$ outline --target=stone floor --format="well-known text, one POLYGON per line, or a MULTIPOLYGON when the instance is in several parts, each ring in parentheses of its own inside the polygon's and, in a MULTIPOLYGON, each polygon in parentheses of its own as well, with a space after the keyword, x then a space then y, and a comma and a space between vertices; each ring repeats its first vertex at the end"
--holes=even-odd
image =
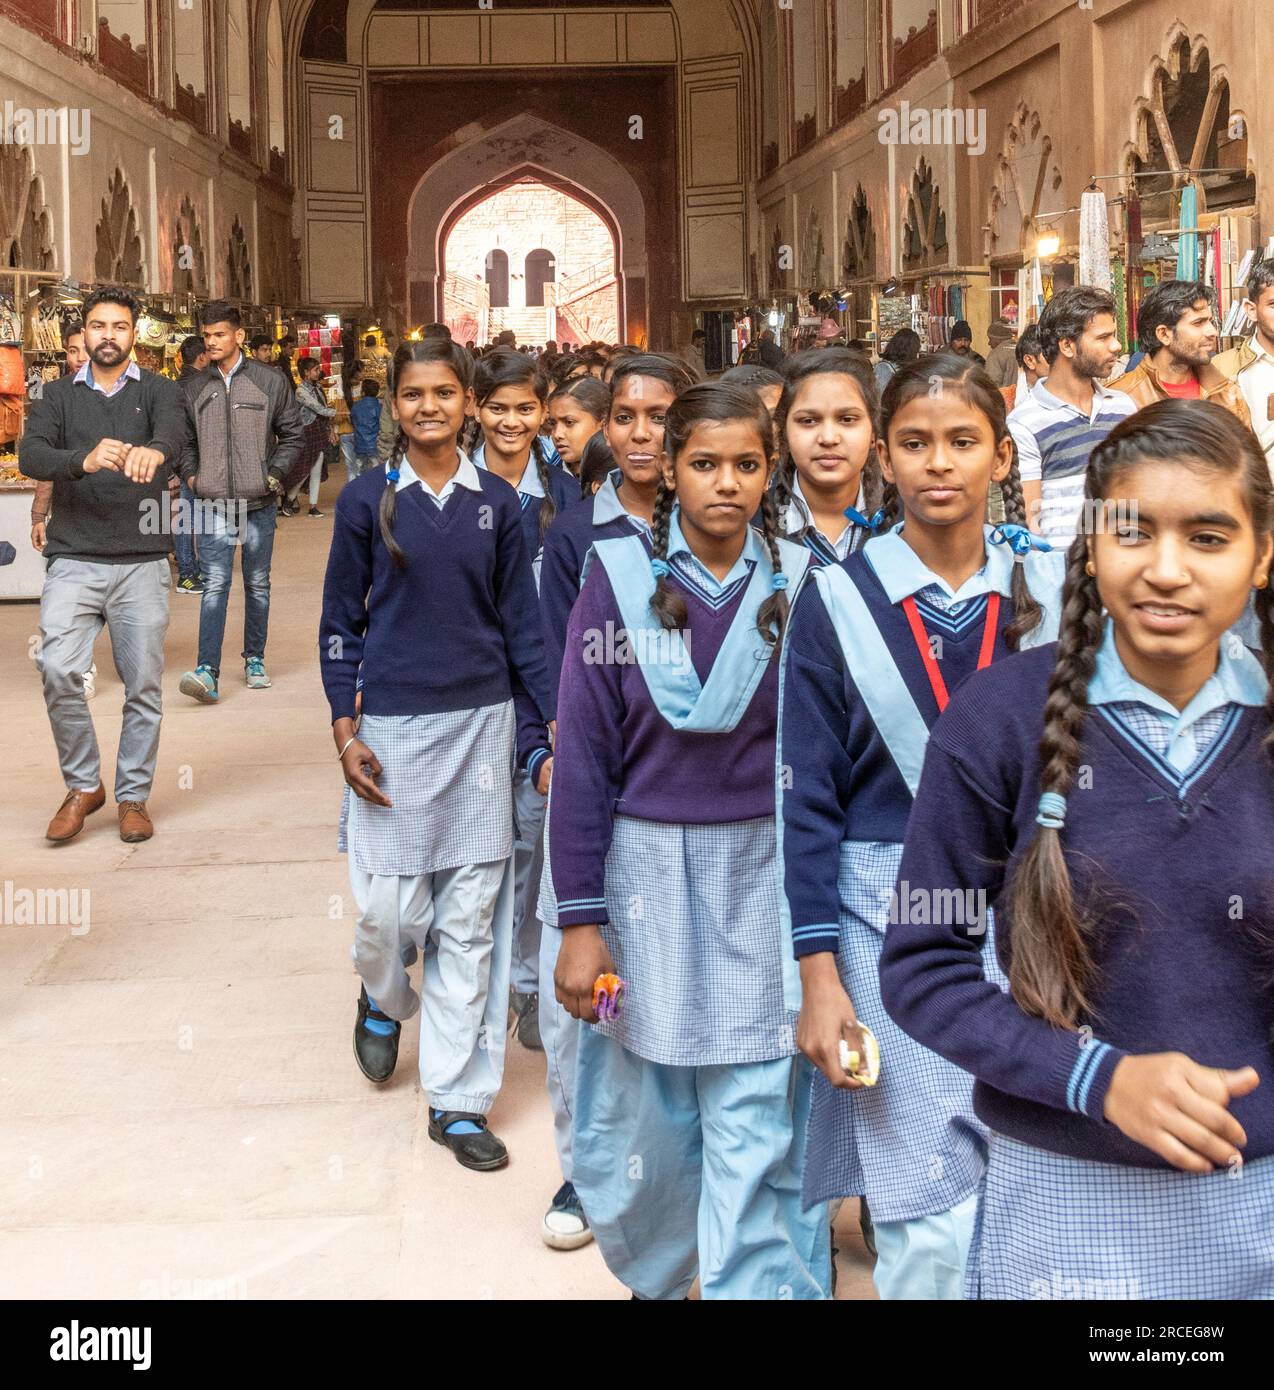
MULTIPOLYGON (((182 670, 193 664, 199 601, 173 594, 165 679, 165 723, 151 807, 158 833, 144 846, 119 842, 111 799, 74 842, 55 849, 42 834, 63 793, 31 652, 39 623, 36 603, 0 603, 0 706, 5 752, 0 779, 4 834, 0 886, 87 892, 89 925, 0 925, 0 1297, 279 1297, 626 1298, 593 1246, 571 1254, 550 1251, 539 1240, 540 1216, 559 1183, 541 1057, 510 1041, 506 1081, 492 1120, 513 1154, 507 1170, 470 1174, 429 1139, 415 1073, 417 1026, 407 1025, 395 1081, 375 1089, 356 1070, 349 1043, 357 984, 349 958, 353 908, 334 835, 341 788, 315 659, 319 596, 332 521, 301 516, 281 522, 274 555, 269 692, 247 691, 232 656, 243 621, 239 578, 230 605, 221 706, 199 707, 176 690, 182 670)), ((110 793, 121 693, 105 634, 97 643, 98 693, 93 706, 110 793)), ((875 1297, 852 1203, 839 1216, 840 1298, 875 1297)))

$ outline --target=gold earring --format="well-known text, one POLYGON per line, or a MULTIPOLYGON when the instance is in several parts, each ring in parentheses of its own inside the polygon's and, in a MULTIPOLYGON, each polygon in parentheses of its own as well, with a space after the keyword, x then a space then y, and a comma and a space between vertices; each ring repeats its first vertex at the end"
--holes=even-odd
POLYGON ((1090 577, 1096 577, 1096 570, 1094 562, 1090 560, 1086 562, 1084 569, 1086 574, 1090 577))
POLYGON ((1267 572, 1258 576, 1254 582, 1254 588, 1259 589, 1265 589, 1269 583, 1269 576, 1267 572))

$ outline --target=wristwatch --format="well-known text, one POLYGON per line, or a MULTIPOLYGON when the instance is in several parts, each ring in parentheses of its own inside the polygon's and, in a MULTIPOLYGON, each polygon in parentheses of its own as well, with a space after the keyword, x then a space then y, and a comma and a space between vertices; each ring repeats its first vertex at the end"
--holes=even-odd
POLYGON ((276 496, 281 495, 284 491, 283 483, 279 478, 272 474, 267 474, 267 486, 269 491, 276 496))

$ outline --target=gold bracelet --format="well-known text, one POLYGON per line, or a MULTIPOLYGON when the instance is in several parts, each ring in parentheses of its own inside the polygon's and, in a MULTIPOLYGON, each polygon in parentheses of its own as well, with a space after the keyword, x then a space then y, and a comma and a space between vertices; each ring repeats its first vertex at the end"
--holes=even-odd
POLYGON ((343 759, 344 754, 357 738, 356 734, 350 738, 342 748, 338 754, 338 761, 343 759))

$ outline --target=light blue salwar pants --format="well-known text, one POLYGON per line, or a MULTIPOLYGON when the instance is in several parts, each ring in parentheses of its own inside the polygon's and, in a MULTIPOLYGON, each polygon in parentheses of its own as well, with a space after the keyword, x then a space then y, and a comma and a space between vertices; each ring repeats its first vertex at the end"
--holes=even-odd
POLYGON ((574 1184, 609 1269, 642 1300, 681 1300, 698 1274, 703 1299, 821 1300, 830 1297, 830 1242, 826 1204, 802 1211, 800 1159, 810 1094, 808 1064, 800 1058, 700 1067, 663 1065, 647 1061, 587 1025, 580 1029, 574 1128, 574 1184))

